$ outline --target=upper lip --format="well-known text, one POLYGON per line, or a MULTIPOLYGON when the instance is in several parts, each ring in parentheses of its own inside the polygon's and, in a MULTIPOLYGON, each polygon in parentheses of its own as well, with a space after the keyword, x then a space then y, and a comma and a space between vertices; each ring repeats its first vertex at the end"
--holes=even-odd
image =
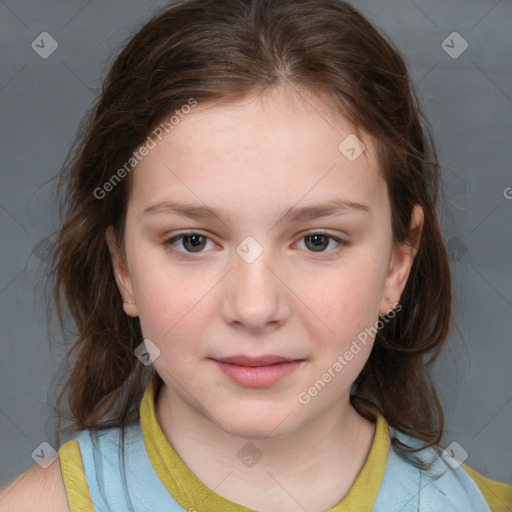
POLYGON ((258 357, 252 357, 244 355, 238 355, 236 356, 232 356, 219 359, 215 359, 220 362, 238 365, 243 366, 255 367, 260 366, 266 366, 278 363, 294 361, 296 359, 292 359, 274 355, 269 355, 258 357))

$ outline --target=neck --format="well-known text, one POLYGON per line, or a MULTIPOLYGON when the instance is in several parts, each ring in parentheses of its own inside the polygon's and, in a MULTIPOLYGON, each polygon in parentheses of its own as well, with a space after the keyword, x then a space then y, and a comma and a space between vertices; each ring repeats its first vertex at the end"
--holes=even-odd
POLYGON ((180 458, 205 485, 227 499, 257 510, 280 510, 284 512, 298 510, 326 510, 334 506, 346 496, 362 468, 370 450, 375 431, 375 425, 360 416, 350 404, 348 393, 337 403, 294 431, 280 437, 251 440, 229 434, 217 424, 185 403, 164 384, 156 399, 155 410, 162 431, 180 458))

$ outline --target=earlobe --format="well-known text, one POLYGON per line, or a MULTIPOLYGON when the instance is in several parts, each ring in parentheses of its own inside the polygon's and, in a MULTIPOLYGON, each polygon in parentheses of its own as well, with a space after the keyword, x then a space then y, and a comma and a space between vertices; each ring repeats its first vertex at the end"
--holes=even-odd
POLYGON ((135 303, 131 279, 123 254, 118 246, 112 226, 109 226, 105 233, 105 237, 109 250, 111 258, 111 262, 114 276, 117 287, 121 296, 119 300, 122 300, 124 312, 128 315, 134 317, 138 317, 138 311, 135 303))
POLYGON ((424 215, 422 207, 416 204, 411 215, 411 221, 408 239, 395 245, 391 259, 379 309, 379 315, 386 315, 392 308, 393 304, 398 303, 405 287, 415 258, 419 247, 424 220, 424 215))

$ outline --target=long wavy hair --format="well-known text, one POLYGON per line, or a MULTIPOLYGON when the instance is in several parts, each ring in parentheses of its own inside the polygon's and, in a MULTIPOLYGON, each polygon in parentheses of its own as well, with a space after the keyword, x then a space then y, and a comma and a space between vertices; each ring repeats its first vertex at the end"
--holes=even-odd
MULTIPOLYGON (((418 251, 400 301, 402 310, 378 331, 370 357, 357 379, 350 400, 360 415, 372 420, 374 409, 383 415, 390 426, 424 441, 425 447, 439 445, 443 431, 443 411, 427 367, 441 351, 450 330, 452 293, 448 258, 438 222, 439 168, 432 136, 401 54, 356 8, 341 0, 187 0, 162 8, 127 41, 108 72, 98 100, 84 118, 62 170, 59 186, 65 200, 61 227, 52 258, 56 312, 62 328, 66 329, 66 317, 71 313, 78 334, 66 357, 74 357, 69 377, 57 401, 59 408, 63 394, 67 391, 70 425, 61 428, 59 419, 57 431, 119 427, 138 415, 138 404, 149 372, 133 353, 143 338, 138 318, 127 317, 114 279, 110 254, 103 234, 110 225, 121 248, 131 179, 129 172, 102 197, 98 192, 126 164, 153 131, 192 98, 198 102, 227 102, 287 84, 297 90, 314 92, 356 127, 376 138, 380 165, 391 203, 393 242, 408 241, 412 207, 419 204, 424 212, 424 226, 418 251)), ((161 377, 155 376, 156 394, 162 385, 161 377)))

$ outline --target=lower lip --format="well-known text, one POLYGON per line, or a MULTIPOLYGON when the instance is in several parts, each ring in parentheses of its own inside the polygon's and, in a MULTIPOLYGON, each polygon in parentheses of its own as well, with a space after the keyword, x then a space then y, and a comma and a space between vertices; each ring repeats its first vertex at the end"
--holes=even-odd
POLYGON ((269 387, 277 383, 287 376, 295 371, 299 365, 301 361, 297 360, 278 363, 272 365, 252 367, 221 362, 214 360, 221 371, 232 380, 243 386, 257 388, 269 387))

